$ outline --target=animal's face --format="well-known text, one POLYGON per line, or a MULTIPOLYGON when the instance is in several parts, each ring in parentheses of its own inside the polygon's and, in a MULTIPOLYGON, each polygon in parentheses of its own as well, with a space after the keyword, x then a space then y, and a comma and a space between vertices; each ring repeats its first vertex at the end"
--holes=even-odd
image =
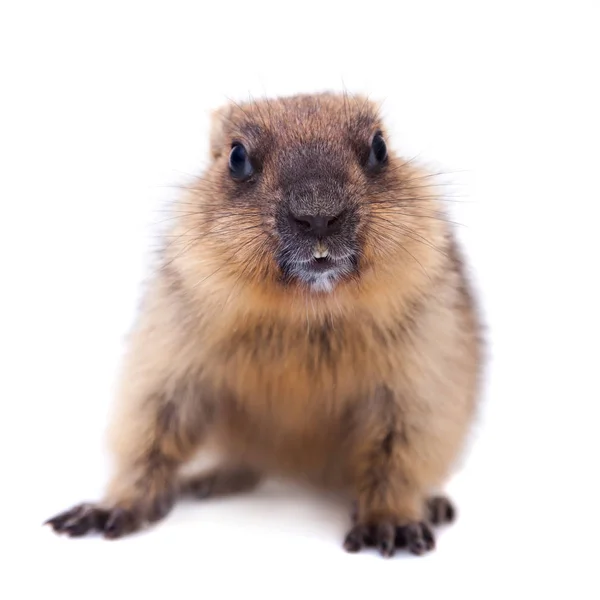
POLYGON ((324 94, 228 106, 217 113, 214 120, 211 144, 214 162, 206 176, 203 210, 206 235, 221 235, 221 241, 211 240, 212 245, 219 245, 229 268, 241 277, 274 277, 282 285, 303 286, 315 292, 331 291, 339 281, 359 278, 363 267, 378 256, 383 260, 390 259, 395 247, 392 208, 399 191, 399 165, 386 146, 386 136, 374 105, 360 98, 324 94))

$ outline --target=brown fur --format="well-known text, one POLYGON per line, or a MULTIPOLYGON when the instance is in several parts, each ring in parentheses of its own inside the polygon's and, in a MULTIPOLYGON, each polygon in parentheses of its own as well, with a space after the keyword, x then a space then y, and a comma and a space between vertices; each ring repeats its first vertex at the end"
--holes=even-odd
POLYGON ((199 490, 216 483, 219 490, 247 489, 258 481, 258 471, 295 476, 345 492, 357 502, 356 523, 345 543, 348 550, 357 550, 371 539, 387 556, 401 536, 413 552, 422 553, 434 545, 426 520, 432 511, 454 512, 429 498, 445 482, 463 446, 476 406, 481 355, 479 327, 458 250, 428 173, 390 153, 388 166, 371 182, 350 158, 352 148, 378 129, 386 133, 375 106, 362 98, 324 94, 228 106, 215 113, 211 141, 212 163, 202 178, 175 206, 176 219, 168 236, 158 273, 150 283, 130 341, 112 427, 112 450, 118 466, 104 501, 98 508, 106 518, 89 517, 83 527, 81 506, 51 520, 57 530, 79 535, 95 528, 117 536, 166 515, 180 485, 177 470, 204 446, 218 447, 234 475, 196 482, 199 490), (277 161, 277 150, 295 145, 315 146, 327 142, 328 156, 342 163, 350 191, 359 199, 361 253, 358 272, 339 282, 331 293, 314 293, 295 281, 282 281, 273 253, 275 208, 282 167, 277 161), (261 196, 239 196, 227 173, 227 155, 232 139, 243 140, 262 161, 263 189, 273 190, 268 202, 261 196), (129 515, 125 525, 106 528, 106 520, 114 521, 115 507, 129 515))

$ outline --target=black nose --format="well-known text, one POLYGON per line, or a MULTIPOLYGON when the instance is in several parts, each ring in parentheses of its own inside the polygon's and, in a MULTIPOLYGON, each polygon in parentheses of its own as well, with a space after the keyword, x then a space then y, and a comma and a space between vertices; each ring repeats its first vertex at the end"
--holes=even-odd
POLYGON ((324 237, 336 232, 340 228, 341 215, 334 216, 314 215, 295 215, 290 212, 290 220, 292 224, 298 231, 311 234, 317 237, 324 237))

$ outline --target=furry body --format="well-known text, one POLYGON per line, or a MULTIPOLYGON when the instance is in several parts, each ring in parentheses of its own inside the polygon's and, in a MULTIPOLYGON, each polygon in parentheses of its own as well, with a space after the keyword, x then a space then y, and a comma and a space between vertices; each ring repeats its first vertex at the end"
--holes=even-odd
POLYGON ((150 282, 128 347, 111 433, 116 470, 104 501, 97 505, 82 505, 50 520, 56 530, 78 535, 97 529, 115 538, 165 516, 182 490, 207 490, 208 477, 182 481, 178 470, 204 446, 217 447, 224 458, 224 469, 209 476, 213 489, 229 491, 254 485, 262 473, 277 473, 301 478, 342 492, 356 502, 355 522, 344 544, 349 551, 373 543, 387 556, 402 544, 418 554, 433 548, 431 498, 443 485, 462 449, 476 410, 481 358, 479 324, 460 255, 428 174, 392 154, 380 168, 369 171, 363 156, 373 130, 384 131, 375 106, 361 98, 324 94, 229 106, 215 113, 211 142, 212 164, 200 180, 175 206, 175 218, 156 276, 150 282), (309 243, 286 223, 287 211, 343 215, 343 230, 327 239, 331 264, 311 278, 303 273, 311 259, 309 243), (227 177, 227 150, 240 138, 249 149, 257 172, 242 184, 227 177))

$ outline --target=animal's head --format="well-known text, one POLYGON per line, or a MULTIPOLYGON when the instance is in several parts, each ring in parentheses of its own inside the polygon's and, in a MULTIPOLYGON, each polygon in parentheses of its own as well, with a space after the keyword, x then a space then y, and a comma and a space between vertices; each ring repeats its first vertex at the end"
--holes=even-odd
POLYGON ((395 269, 421 269, 439 231, 433 212, 428 180, 409 163, 395 156, 389 146, 386 131, 375 104, 361 97, 330 94, 320 94, 228 105, 214 113, 211 137, 211 164, 198 186, 197 203, 187 220, 195 219, 196 237, 203 242, 198 252, 207 251, 223 260, 222 273, 229 273, 239 281, 248 280, 319 293, 328 293, 342 285, 360 285, 361 278, 368 272, 395 269))

